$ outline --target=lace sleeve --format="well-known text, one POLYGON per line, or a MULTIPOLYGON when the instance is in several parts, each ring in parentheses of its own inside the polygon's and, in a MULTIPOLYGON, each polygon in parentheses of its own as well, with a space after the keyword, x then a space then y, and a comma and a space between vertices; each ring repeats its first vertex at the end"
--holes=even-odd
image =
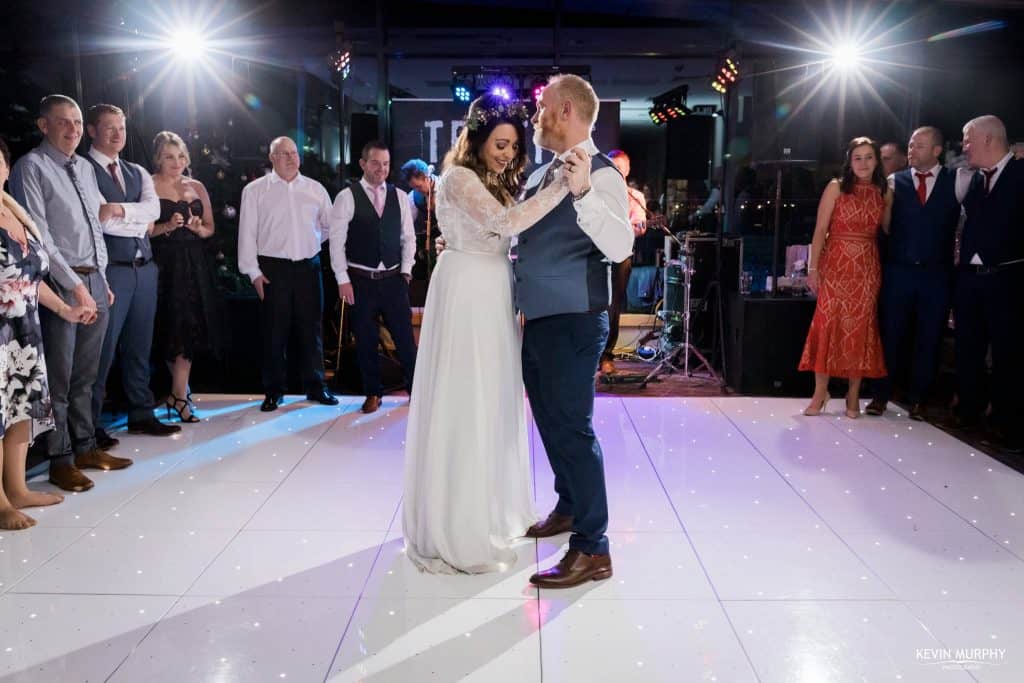
POLYGON ((483 233, 505 237, 515 236, 531 227, 559 204, 567 194, 567 185, 560 175, 546 188, 527 200, 510 207, 503 206, 487 189, 474 171, 464 167, 453 167, 442 179, 442 189, 448 202, 466 213, 483 233))

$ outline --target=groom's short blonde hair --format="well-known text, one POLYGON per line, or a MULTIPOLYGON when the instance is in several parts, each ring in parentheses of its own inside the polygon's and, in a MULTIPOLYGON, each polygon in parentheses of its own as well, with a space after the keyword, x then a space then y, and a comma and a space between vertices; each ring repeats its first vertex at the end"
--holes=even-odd
POLYGON ((572 74, 559 74, 553 76, 549 79, 547 87, 555 90, 559 97, 571 101, 579 119, 591 127, 595 124, 599 110, 599 100, 593 88, 589 82, 579 76, 572 74))

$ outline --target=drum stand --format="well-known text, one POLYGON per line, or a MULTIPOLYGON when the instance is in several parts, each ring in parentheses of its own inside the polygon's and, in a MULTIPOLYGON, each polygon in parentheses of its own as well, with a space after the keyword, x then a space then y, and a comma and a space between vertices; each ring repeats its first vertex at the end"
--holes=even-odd
MULTIPOLYGON (((679 370, 678 359, 682 355, 682 371, 685 377, 701 381, 713 381, 724 387, 724 382, 706 358, 690 341, 691 299, 691 278, 694 270, 688 259, 683 268, 683 282, 684 298, 680 321, 683 326, 683 341, 678 344, 670 340, 667 333, 672 317, 672 311, 663 310, 664 320, 660 342, 660 353, 665 355, 639 385, 644 389, 647 383, 664 375, 671 375, 679 370), (695 377, 690 367, 690 359, 691 353, 699 362, 694 370, 706 369, 709 377, 695 377)), ((667 235, 685 252, 686 247, 666 229, 667 235)), ((668 281, 668 269, 666 266, 664 292, 667 301, 668 281)), ((665 254, 670 253, 670 243, 667 237, 665 254)))

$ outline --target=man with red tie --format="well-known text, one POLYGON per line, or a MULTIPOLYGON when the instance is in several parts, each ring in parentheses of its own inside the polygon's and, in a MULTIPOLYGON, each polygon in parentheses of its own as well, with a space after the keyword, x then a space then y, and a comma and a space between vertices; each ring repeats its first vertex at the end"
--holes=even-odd
POLYGON ((1010 150, 1005 126, 996 116, 987 115, 970 120, 963 128, 963 149, 972 172, 964 171, 970 183, 963 202, 966 219, 961 239, 956 289, 954 296, 956 367, 959 401, 956 423, 965 428, 979 428, 985 404, 985 356, 991 345, 992 362, 989 396, 993 410, 983 442, 1009 453, 1020 453, 1024 444, 1024 402, 1021 384, 1024 379, 1024 358, 1020 346, 1024 339, 1024 306, 1021 301, 1024 290, 1024 161, 1015 159, 1010 150))
POLYGON ((907 376, 907 396, 911 419, 924 420, 927 397, 937 371, 939 349, 943 331, 948 318, 953 281, 955 235, 961 211, 960 202, 966 187, 957 192, 957 174, 938 163, 943 149, 943 135, 937 128, 926 126, 914 131, 908 145, 909 167, 888 176, 894 195, 880 298, 880 327, 888 377, 875 381, 875 397, 864 411, 869 415, 881 416, 891 395, 893 377, 907 376), (907 341, 911 341, 912 355, 906 358, 907 341))

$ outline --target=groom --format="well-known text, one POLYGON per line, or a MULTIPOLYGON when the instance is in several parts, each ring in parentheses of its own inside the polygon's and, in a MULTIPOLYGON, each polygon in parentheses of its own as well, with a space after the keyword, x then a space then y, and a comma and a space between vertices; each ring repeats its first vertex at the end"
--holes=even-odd
POLYGON ((546 520, 530 527, 526 535, 538 539, 572 531, 569 551, 555 567, 531 576, 531 583, 542 588, 565 588, 612 577, 607 531, 608 516, 602 454, 593 430, 594 379, 609 331, 608 308, 610 298, 608 261, 619 263, 631 256, 634 234, 629 222, 626 183, 609 158, 599 152, 589 135, 598 115, 599 101, 591 85, 576 75, 553 76, 541 94, 533 120, 535 144, 554 153, 556 159, 532 173, 525 188, 528 198, 549 182, 558 167, 565 165, 571 194, 541 220, 519 236, 515 269, 517 306, 526 318, 522 352, 524 384, 555 478, 558 503, 546 520))

